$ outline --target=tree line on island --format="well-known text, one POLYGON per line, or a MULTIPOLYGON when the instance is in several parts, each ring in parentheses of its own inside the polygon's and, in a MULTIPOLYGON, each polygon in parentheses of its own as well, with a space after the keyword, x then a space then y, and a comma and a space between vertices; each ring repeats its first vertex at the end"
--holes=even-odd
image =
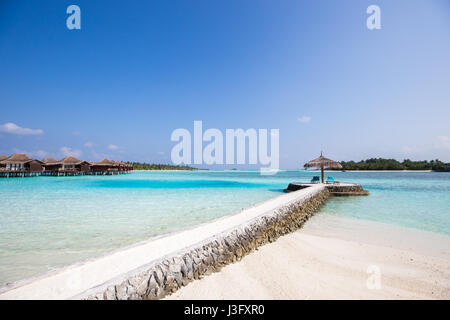
POLYGON ((352 161, 342 161, 339 163, 343 166, 342 170, 429 170, 441 172, 450 172, 450 163, 445 163, 437 159, 429 161, 414 161, 406 159, 401 162, 394 159, 375 158, 371 158, 366 160, 362 160, 358 162, 352 161))
POLYGON ((129 164, 133 165, 133 169, 136 170, 198 170, 195 168, 184 165, 180 165, 160 164, 149 163, 133 162, 126 162, 129 164))
MULTIPOLYGON (((375 158, 371 158, 366 160, 362 160, 358 162, 352 161, 341 161, 342 169, 328 169, 331 170, 403 170, 430 170, 440 172, 450 172, 450 163, 446 163, 439 160, 438 159, 429 161, 414 161, 406 159, 401 162, 394 159, 375 158)), ((199 169, 185 165, 158 164, 152 163, 130 162, 125 163, 133 165, 133 170, 199 170, 199 169)))

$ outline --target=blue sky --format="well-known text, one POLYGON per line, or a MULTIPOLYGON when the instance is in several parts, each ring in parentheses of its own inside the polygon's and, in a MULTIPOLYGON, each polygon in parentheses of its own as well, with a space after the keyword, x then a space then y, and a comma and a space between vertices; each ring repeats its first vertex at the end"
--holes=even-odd
POLYGON ((0 155, 23 151, 35 157, 53 156, 59 158, 71 153, 84 159, 95 160, 105 157, 122 160, 170 163, 171 133, 176 128, 193 129, 193 120, 202 120, 204 128, 280 128, 280 168, 297 168, 324 150, 326 156, 339 160, 358 160, 370 157, 450 160, 450 4, 447 0, 396 1, 366 0, 316 1, 213 1, 209 0, 183 1, 18 1, 0 0, 0 155), (66 25, 66 7, 76 3, 81 9, 81 30, 67 30, 66 25), (371 3, 381 7, 381 30, 368 30, 366 9, 371 3))

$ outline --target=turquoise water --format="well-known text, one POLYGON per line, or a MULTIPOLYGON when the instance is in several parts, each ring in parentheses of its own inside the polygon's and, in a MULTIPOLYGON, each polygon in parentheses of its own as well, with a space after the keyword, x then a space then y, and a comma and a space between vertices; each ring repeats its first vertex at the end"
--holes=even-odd
MULTIPOLYGON (((154 172, 135 172, 127 175, 115 176, 47 177, 0 179, 0 196, 2 204, 0 214, 0 286, 13 281, 29 277, 116 249, 155 236, 187 228, 240 210, 257 203, 280 195, 289 182, 310 180, 315 172, 284 171, 272 176, 262 176, 255 171, 154 172)), ((369 197, 332 198, 321 211, 331 214, 383 222, 450 235, 450 173, 400 173, 332 172, 336 180, 359 183, 372 192, 369 197)))

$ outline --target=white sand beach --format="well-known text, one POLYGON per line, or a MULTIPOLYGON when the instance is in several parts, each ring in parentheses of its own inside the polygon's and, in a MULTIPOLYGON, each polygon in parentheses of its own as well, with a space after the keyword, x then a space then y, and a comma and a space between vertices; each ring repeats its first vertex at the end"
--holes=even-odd
POLYGON ((273 243, 263 246, 237 263, 226 266, 219 272, 193 282, 165 299, 450 299, 450 237, 442 235, 373 222, 332 216, 327 214, 318 214, 307 222, 303 229, 282 237, 273 243))

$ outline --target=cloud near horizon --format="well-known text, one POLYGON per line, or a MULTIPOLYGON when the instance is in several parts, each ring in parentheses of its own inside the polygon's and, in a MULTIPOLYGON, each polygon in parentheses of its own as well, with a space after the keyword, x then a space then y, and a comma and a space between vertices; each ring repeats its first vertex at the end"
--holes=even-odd
POLYGON ((82 151, 77 149, 73 149, 65 146, 60 148, 60 152, 66 157, 69 156, 73 156, 78 158, 79 157, 82 155, 82 151))
POLYGON ((413 156, 419 159, 427 160, 436 158, 443 159, 445 163, 450 155, 450 137, 442 135, 434 138, 433 143, 424 144, 420 145, 406 145, 401 147, 401 150, 404 155, 408 157, 413 156))
POLYGON ((450 149, 450 138, 447 136, 438 136, 437 138, 436 147, 439 149, 450 149))
POLYGON ((303 117, 299 117, 297 120, 302 123, 307 123, 311 121, 311 117, 309 116, 301 116, 303 117))
POLYGON ((113 144, 109 144, 108 147, 109 150, 117 150, 120 148, 118 146, 113 144))
POLYGON ((23 128, 14 123, 10 122, 2 125, 0 125, 0 132, 19 135, 40 135, 44 133, 45 132, 41 129, 37 129, 23 128))

